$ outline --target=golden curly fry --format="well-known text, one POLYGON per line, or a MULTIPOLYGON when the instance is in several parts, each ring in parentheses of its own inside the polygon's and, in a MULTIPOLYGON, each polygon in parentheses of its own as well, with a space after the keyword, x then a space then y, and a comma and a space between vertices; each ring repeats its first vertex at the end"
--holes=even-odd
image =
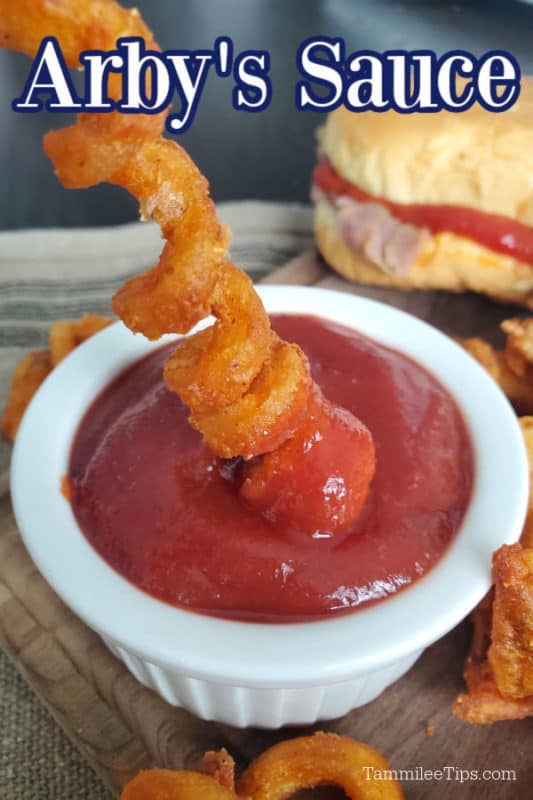
POLYGON ((524 719, 533 715, 533 697, 516 700, 503 697, 499 691, 489 664, 486 660, 476 664, 471 663, 465 667, 465 679, 468 689, 468 693, 459 695, 454 705, 453 710, 455 716, 465 722, 476 724, 488 724, 499 721, 524 719))
MULTIPOLYGON (((455 715, 465 721, 475 723, 488 723, 500 720, 519 719, 533 715, 533 632, 531 628, 533 615, 533 493, 530 493, 528 512, 519 545, 505 546, 496 552, 493 557, 495 586, 472 613, 473 635, 469 655, 466 662, 464 675, 468 692, 459 696, 454 706, 455 715)), ((528 456, 531 485, 533 473, 533 417, 519 418, 528 456)))
POLYGON ((235 791, 235 762, 231 755, 224 748, 218 751, 207 751, 196 766, 195 771, 209 776, 216 780, 223 787, 233 792, 235 791))
POLYGON ((237 800, 234 792, 224 787, 212 777, 197 772, 179 771, 174 771, 162 769, 154 769, 141 772, 131 781, 127 784, 122 793, 120 800, 237 800))
POLYGON ((504 546, 495 553, 493 563, 495 586, 493 608, 491 644, 488 650, 488 659, 500 692, 505 698, 520 699, 528 697, 533 701, 533 549, 524 549, 519 543, 511 546, 504 546))
POLYGON ((55 322, 51 327, 49 333, 49 343, 52 366, 55 367, 71 352, 80 344, 115 321, 111 318, 99 315, 89 314, 85 314, 78 320, 66 320, 55 322))
POLYGON ((191 327, 211 313, 214 291, 227 255, 227 232, 217 219, 214 205, 209 195, 208 183, 183 149, 173 142, 161 139, 157 139, 144 144, 127 163, 112 175, 112 181, 126 189, 139 201, 143 219, 153 219, 161 226, 163 235, 167 241, 157 265, 147 272, 131 279, 117 292, 113 300, 113 308, 131 330, 142 333, 150 339, 156 339, 166 332, 187 333, 191 327))
POLYGON ((236 402, 212 412, 203 413, 191 409, 190 423, 202 432, 205 441, 213 451, 226 458, 240 455, 245 459, 250 459, 276 449, 293 435, 306 418, 309 390, 312 382, 306 358, 298 346, 281 341, 275 334, 270 333, 271 351, 260 372, 246 393, 236 402))
POLYGON ((151 48, 155 46, 151 32, 144 23, 137 9, 126 9, 112 0, 19 0, 15 4, 9 0, 0 0, 0 41, 3 48, 20 51, 32 56, 36 53, 45 35, 57 37, 68 67, 79 67, 79 55, 82 50, 106 50, 115 48, 117 38, 124 36, 141 36, 151 48))
MULTIPOLYGON (((182 148, 160 137, 165 115, 82 114, 73 127, 48 133, 43 144, 63 185, 79 189, 106 180, 123 187, 139 201, 142 219, 153 219, 159 224, 166 242, 157 265, 126 283, 115 295, 112 307, 130 329, 155 340, 165 333, 185 333, 210 314, 216 318, 215 326, 183 341, 165 367, 165 377, 169 387, 178 393, 190 409, 190 423, 201 432, 207 445, 222 458, 242 457, 249 459, 277 449, 293 436, 306 417, 312 381, 307 359, 296 345, 287 344, 272 334, 268 317, 248 277, 227 262, 228 233, 217 218, 206 180, 182 148)), ((133 34, 144 37, 149 47, 157 47, 137 12, 124 10, 113 0, 85 4, 80 0, 23 0, 24 22, 8 0, 0 0, 0 15, 5 11, 1 28, 7 45, 34 55, 40 34, 56 34, 71 65, 82 47, 111 49, 118 37, 133 34)), ((120 76, 111 74, 108 92, 113 99, 120 95, 120 76)), ((337 527, 332 518, 329 529, 337 527)))
MULTIPOLYGON (((108 114, 81 114, 74 126, 47 134, 44 146, 63 185, 79 188, 107 180, 125 188, 139 200, 143 219, 153 219, 161 226, 166 242, 158 264, 143 275, 131 279, 114 297, 114 309, 130 328, 154 340, 169 332, 184 333, 211 313, 218 319, 213 329, 184 342, 169 363, 165 372, 168 385, 178 393, 191 409, 191 423, 201 431, 210 447, 222 457, 258 455, 286 440, 304 416, 306 395, 310 380, 307 362, 294 346, 286 346, 271 335, 269 320, 248 278, 226 261, 228 234, 217 218, 206 181, 189 157, 176 143, 159 138, 165 115, 125 115, 115 112, 108 114), (287 378, 281 371, 288 367, 287 378)), ((57 35, 69 64, 75 65, 81 48, 111 49, 118 37, 132 34, 144 37, 149 47, 156 47, 151 34, 136 11, 127 11, 111 0, 86 5, 79 0, 23 1, 20 16, 6 0, 0 0, 0 12, 5 8, 1 29, 9 46, 33 55, 43 33, 57 35)), ((111 76, 109 95, 116 98, 120 87, 116 76, 111 76)))
POLYGON ((533 362, 533 319, 510 319, 502 322, 501 328, 507 337, 505 353, 508 366, 517 376, 522 377, 526 374, 528 368, 533 362))
POLYGON ((114 321, 112 318, 97 315, 85 314, 78 320, 66 320, 53 323, 49 332, 49 349, 28 353, 19 363, 14 373, 0 425, 3 436, 9 441, 13 442, 22 417, 33 396, 43 381, 56 365, 81 343, 114 321))
POLYGON ((477 338, 461 339, 457 340, 489 373, 500 386, 519 414, 533 414, 533 319, 520 320, 515 318, 503 322, 500 327, 507 335, 505 350, 496 350, 484 340, 477 338))
POLYGON ((233 780, 233 760, 224 749, 216 753, 207 753, 197 769, 202 773, 156 769, 142 772, 126 785, 120 800, 208 800, 286 800, 301 789, 327 785, 341 787, 351 800, 401 800, 404 795, 398 782, 394 779, 387 761, 376 751, 367 745, 344 736, 316 732, 313 736, 295 738, 274 745, 253 761, 242 776, 235 794, 233 780))
POLYGON ((492 668, 487 658, 487 653, 491 639, 493 592, 490 592, 471 615, 473 626, 473 637, 469 655, 466 662, 464 676, 467 687, 467 692, 458 696, 452 711, 458 718, 468 723, 486 724, 505 720, 522 719, 533 715, 533 696, 517 699, 505 697, 499 691, 492 668))
POLYGON ((325 785, 336 786, 344 790, 347 797, 353 800, 373 799, 378 800, 399 800, 404 797, 400 786, 390 773, 390 768, 384 757, 367 745, 337 734, 317 733, 312 736, 297 738, 281 742, 267 750, 254 761, 243 774, 238 785, 238 794, 256 800, 285 800, 300 790, 325 785))
POLYGON ((29 352, 19 363, 13 375, 6 403, 0 424, 2 434, 7 441, 13 442, 23 416, 33 396, 41 384, 51 371, 52 367, 51 355, 49 350, 29 352))
MULTIPOLYGON (((144 23, 137 9, 125 9, 113 0, 34 0, 0 0, 0 43, 2 47, 20 51, 34 57, 44 36, 53 36, 57 38, 68 66, 78 67, 80 51, 91 49, 110 50, 115 48, 117 39, 129 36, 141 36, 149 49, 158 49, 151 32, 144 23)), ((46 134, 44 141, 45 151, 53 162, 60 181, 67 187, 76 188, 86 187, 108 179, 122 161, 127 160, 142 142, 159 136, 163 132, 166 113, 150 115, 130 115, 114 112, 98 114, 81 113, 73 126, 46 134)), ((122 76, 111 72, 108 83, 108 94, 111 99, 120 99, 122 76)))

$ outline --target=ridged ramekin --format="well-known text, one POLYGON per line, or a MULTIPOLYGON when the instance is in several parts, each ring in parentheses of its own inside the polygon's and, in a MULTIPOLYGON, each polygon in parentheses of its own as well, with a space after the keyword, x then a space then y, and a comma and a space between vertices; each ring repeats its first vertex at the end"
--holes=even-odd
POLYGON ((181 705, 203 718, 240 726, 276 727, 337 717, 371 700, 409 668, 427 645, 438 639, 465 617, 490 587, 491 553, 502 544, 517 541, 523 524, 528 496, 528 467, 523 441, 514 413, 496 384, 468 354, 436 329, 396 309, 357 296, 320 289, 276 286, 258 289, 268 311, 316 314, 353 328, 408 355, 431 371, 455 398, 469 431, 475 458, 475 476, 472 499, 457 537, 437 565, 416 584, 372 607, 318 622, 272 625, 222 620, 171 607, 143 593, 114 571, 93 549, 78 527, 68 502, 60 495, 60 479, 67 471, 71 443, 82 415, 99 391, 123 368, 162 343, 150 343, 116 323, 80 347, 55 369, 39 390, 26 413, 18 433, 12 461, 12 498, 19 529, 36 564, 56 592, 106 643, 138 679, 175 705, 181 705))

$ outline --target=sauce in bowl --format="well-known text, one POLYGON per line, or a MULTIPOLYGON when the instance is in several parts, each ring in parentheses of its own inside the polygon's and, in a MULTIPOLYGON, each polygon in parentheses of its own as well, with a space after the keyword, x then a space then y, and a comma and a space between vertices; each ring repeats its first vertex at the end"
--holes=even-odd
POLYGON ((257 622, 287 622, 311 620, 359 608, 397 593, 424 575, 441 557, 457 533, 469 501, 473 478, 473 456, 465 426, 453 398, 428 371, 407 357, 343 326, 310 316, 273 315, 273 327, 284 339, 297 342, 308 355, 314 377, 328 399, 352 411, 372 431, 378 466, 364 510, 351 529, 332 537, 327 530, 301 531, 291 526, 274 525, 247 507, 238 494, 239 462, 220 462, 204 445, 200 435, 187 424, 187 409, 161 378, 163 364, 175 345, 166 345, 135 363, 114 379, 93 403, 82 420, 73 445, 69 470, 72 507, 80 528, 99 554, 116 570, 142 590, 170 604, 207 614, 257 622))

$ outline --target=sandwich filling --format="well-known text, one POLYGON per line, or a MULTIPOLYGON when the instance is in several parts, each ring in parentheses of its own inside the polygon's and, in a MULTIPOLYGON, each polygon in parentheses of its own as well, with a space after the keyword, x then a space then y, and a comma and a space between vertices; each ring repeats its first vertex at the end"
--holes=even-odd
POLYGON ((315 203, 326 201, 335 208, 338 235, 353 251, 372 264, 391 274, 402 275, 416 262, 429 238, 433 235, 446 232, 470 239, 489 249, 506 255, 533 266, 533 228, 508 217, 483 212, 470 208, 450 205, 398 204, 369 194, 341 176, 327 159, 322 159, 316 166, 313 179, 312 198, 315 203))

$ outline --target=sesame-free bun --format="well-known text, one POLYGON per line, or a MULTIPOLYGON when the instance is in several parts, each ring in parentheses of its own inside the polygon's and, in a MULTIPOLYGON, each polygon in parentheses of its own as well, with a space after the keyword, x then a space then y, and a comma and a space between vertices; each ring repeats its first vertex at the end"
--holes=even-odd
POLYGON ((510 257, 485 248, 476 242, 450 233, 441 233, 431 236, 425 241, 421 253, 405 274, 393 274, 371 264, 347 245, 337 231, 335 208, 325 200, 319 200, 315 210, 315 235, 318 247, 326 261, 339 273, 351 281, 367 284, 411 289, 441 289, 460 292, 470 290, 486 294, 500 301, 520 304, 533 309, 533 267, 510 257))
POLYGON ((352 113, 342 106, 330 114, 321 133, 321 148, 339 174, 369 194, 402 204, 443 204, 469 207, 491 214, 499 214, 533 226, 533 77, 522 78, 520 98, 508 111, 500 113, 486 111, 476 103, 468 111, 457 113, 448 112, 401 114, 393 111, 352 113))

